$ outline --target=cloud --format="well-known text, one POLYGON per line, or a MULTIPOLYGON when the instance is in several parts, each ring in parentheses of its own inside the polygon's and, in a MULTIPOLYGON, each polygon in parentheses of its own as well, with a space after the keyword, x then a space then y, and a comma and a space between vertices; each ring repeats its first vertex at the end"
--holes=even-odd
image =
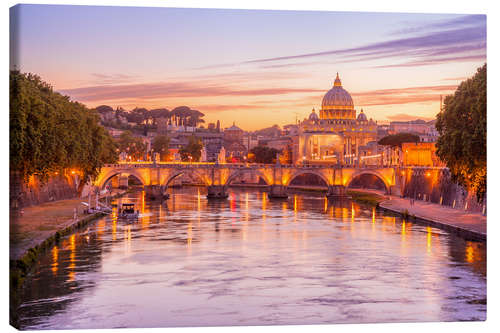
MULTIPOLYGON (((485 41, 486 37, 486 28, 481 26, 479 27, 469 27, 447 31, 433 32, 422 36, 414 37, 401 38, 383 42, 375 43, 355 48, 343 49, 320 52, 270 58, 266 58, 246 61, 245 63, 261 63, 287 60, 308 58, 321 56, 338 55, 350 55, 354 56, 373 55, 394 55, 395 52, 399 52, 403 56, 405 51, 419 50, 423 50, 428 52, 436 49, 455 47, 465 44, 474 43, 480 43, 485 41)), ((450 48, 448 52, 452 52, 450 48)))
POLYGON ((445 21, 427 24, 423 25, 419 24, 416 26, 398 30, 391 34, 392 35, 409 34, 438 29, 454 28, 463 26, 467 26, 482 25, 486 23, 486 15, 466 15, 460 17, 445 21))
POLYGON ((176 97, 201 97, 224 96, 245 96, 268 95, 281 95, 297 93, 303 93, 320 92, 324 90, 320 89, 300 88, 253 88, 240 89, 223 85, 209 84, 210 85, 182 82, 159 82, 157 83, 147 83, 123 85, 104 85, 70 89, 63 89, 59 90, 61 93, 66 94, 79 101, 84 102, 107 101, 111 100, 132 99, 160 99, 176 97))
POLYGON ((462 77, 444 78, 443 77, 442 81, 463 81, 468 79, 468 77, 466 77, 462 76, 462 77))
POLYGON ((129 82, 133 80, 136 80, 139 76, 123 74, 112 74, 96 73, 92 73, 90 74, 92 78, 89 82, 93 84, 116 84, 129 82))
POLYGON ((382 42, 373 43, 352 48, 330 50, 267 58, 253 59, 231 64, 223 64, 208 66, 207 68, 260 64, 262 68, 274 68, 307 66, 319 62, 292 62, 298 60, 314 58, 327 57, 331 60, 339 60, 343 62, 351 62, 368 61, 378 59, 386 59, 393 63, 393 58, 413 58, 405 64, 399 65, 402 67, 431 65, 446 62, 469 61, 485 60, 486 48, 486 15, 470 15, 453 19, 412 28, 397 32, 406 36, 392 39, 382 42), (476 51, 476 55, 470 55, 471 51, 476 51), (416 31, 421 34, 415 36, 416 31))
POLYGON ((289 80, 303 78, 311 75, 307 73, 292 72, 290 71, 285 72, 283 71, 250 71, 246 70, 244 71, 237 71, 221 73, 201 74, 189 78, 189 79, 202 80, 210 80, 208 81, 217 80, 225 80, 225 83, 232 82, 245 83, 250 81, 261 80, 289 80))
POLYGON ((388 120, 395 121, 407 121, 420 119, 422 120, 429 121, 434 119, 436 118, 430 117, 418 116, 401 113, 397 113, 399 114, 391 115, 390 115, 386 117, 388 120))
POLYGON ((440 58, 423 60, 417 61, 412 61, 404 63, 382 65, 378 66, 374 66, 374 68, 385 68, 408 67, 415 67, 427 65, 431 65, 445 63, 461 61, 486 61, 486 54, 481 54, 479 55, 464 56, 456 57, 440 58))
POLYGON ((437 86, 432 86, 410 87, 395 89, 385 89, 352 93, 351 95, 356 99, 354 104, 362 106, 400 105, 402 104, 421 103, 428 103, 440 101, 440 96, 450 94, 457 88, 457 85, 439 85, 437 86))
POLYGON ((260 109, 265 110, 266 108, 260 105, 248 104, 233 104, 235 105, 227 104, 210 104, 206 105, 197 105, 193 107, 196 109, 201 110, 204 112, 211 113, 215 113, 229 111, 239 110, 260 109))
POLYGON ((293 63, 280 64, 264 65, 260 67, 266 69, 281 68, 285 68, 300 67, 307 66, 311 65, 324 64, 324 62, 316 61, 315 62, 311 62, 293 63))

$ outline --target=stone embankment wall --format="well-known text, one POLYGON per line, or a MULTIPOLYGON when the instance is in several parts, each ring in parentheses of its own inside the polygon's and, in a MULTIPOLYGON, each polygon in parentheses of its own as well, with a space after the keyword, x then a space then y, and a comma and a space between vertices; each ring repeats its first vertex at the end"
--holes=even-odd
POLYGON ((73 176, 62 175, 49 177, 46 181, 42 181, 37 176, 32 176, 28 182, 20 180, 14 175, 11 174, 10 179, 10 185, 11 207, 21 208, 58 200, 75 198, 78 196, 77 187, 78 181, 77 177, 73 176))
POLYGON ((450 173, 448 169, 436 168, 414 168, 406 171, 404 177, 404 197, 413 198, 419 200, 423 200, 473 212, 482 212, 486 202, 479 203, 476 198, 475 193, 470 193, 461 186, 452 181, 450 173))

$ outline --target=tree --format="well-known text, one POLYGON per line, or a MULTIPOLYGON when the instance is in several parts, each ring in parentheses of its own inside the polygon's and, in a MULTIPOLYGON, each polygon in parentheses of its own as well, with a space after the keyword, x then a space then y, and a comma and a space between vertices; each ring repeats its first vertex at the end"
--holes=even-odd
POLYGON ((157 119, 162 118, 169 118, 170 116, 170 112, 168 109, 162 108, 158 108, 160 109, 154 109, 149 111, 149 115, 152 120, 153 125, 157 126, 157 119))
POLYGON ((251 154, 250 156, 251 158, 250 162, 268 164, 275 163, 277 155, 280 151, 274 148, 272 148, 264 146, 256 146, 250 150, 251 154))
POLYGON ((419 136, 414 134, 408 133, 397 133, 399 134, 389 135, 384 137, 378 141, 379 146, 380 145, 388 145, 393 147, 397 146, 401 148, 402 147, 402 143, 413 142, 419 142, 420 140, 419 136))
POLYGON ((169 144, 170 140, 167 136, 163 135, 159 135, 154 138, 152 146, 153 151, 160 154, 160 160, 163 161, 167 161, 169 156, 169 144))
POLYGON ((203 147, 201 140, 195 137, 196 136, 190 136, 188 144, 179 151, 181 158, 182 161, 191 161, 196 162, 200 160, 201 155, 201 151, 203 147))
POLYGON ((128 154, 133 160, 142 160, 146 152, 146 145, 140 137, 133 136, 132 132, 128 131, 123 131, 118 140, 118 144, 120 152, 124 152, 128 154))
POLYGON ((98 174, 103 164, 115 162, 117 158, 116 147, 110 135, 99 123, 99 117, 97 111, 91 111, 82 104, 70 101, 69 96, 64 96, 53 91, 52 87, 38 76, 33 74, 25 74, 18 71, 10 71, 10 170, 16 184, 26 180, 34 174, 43 180, 47 178, 51 172, 63 171, 69 169, 76 169, 82 174, 79 191, 87 181, 98 174))
POLYGON ((109 106, 105 105, 101 105, 95 108, 99 113, 103 113, 114 112, 113 108, 109 106))
POLYGON ((486 109, 487 99, 486 95, 487 81, 487 75, 486 64, 484 64, 473 77, 468 79, 460 84, 454 94, 446 97, 444 101, 444 107, 437 116, 436 128, 440 134, 436 145, 438 157, 445 162, 451 173, 452 179, 476 194, 479 201, 483 201, 486 193, 486 137, 487 133, 486 124, 486 109))
POLYGON ((144 122, 147 118, 146 114, 148 111, 147 109, 143 108, 134 108, 132 111, 127 114, 127 120, 130 122, 136 123, 138 125, 143 124, 144 122))

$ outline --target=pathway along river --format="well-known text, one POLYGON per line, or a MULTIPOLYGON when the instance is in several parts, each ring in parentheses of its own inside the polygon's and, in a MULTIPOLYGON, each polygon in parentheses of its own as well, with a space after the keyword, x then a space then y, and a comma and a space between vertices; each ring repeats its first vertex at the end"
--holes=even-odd
POLYGON ((412 223, 349 201, 328 203, 323 196, 312 194, 296 194, 284 202, 269 201, 264 193, 257 190, 232 190, 228 200, 212 202, 206 200, 200 188, 183 188, 175 191, 170 200, 162 204, 145 201, 142 191, 119 200, 123 202, 134 202, 141 211, 141 217, 133 224, 111 216, 99 219, 86 229, 69 236, 40 259, 32 277, 26 281, 26 290, 19 313, 21 329, 193 326, 391 322, 486 320, 486 244, 464 240, 441 230, 412 223))

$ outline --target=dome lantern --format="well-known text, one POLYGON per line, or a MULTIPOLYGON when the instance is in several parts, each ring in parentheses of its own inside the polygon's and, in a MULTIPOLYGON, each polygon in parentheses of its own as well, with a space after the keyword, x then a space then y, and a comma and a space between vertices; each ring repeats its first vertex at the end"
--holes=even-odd
POLYGON ((334 87, 340 87, 342 86, 341 81, 339 77, 338 71, 336 77, 336 78, 334 82, 334 87))

